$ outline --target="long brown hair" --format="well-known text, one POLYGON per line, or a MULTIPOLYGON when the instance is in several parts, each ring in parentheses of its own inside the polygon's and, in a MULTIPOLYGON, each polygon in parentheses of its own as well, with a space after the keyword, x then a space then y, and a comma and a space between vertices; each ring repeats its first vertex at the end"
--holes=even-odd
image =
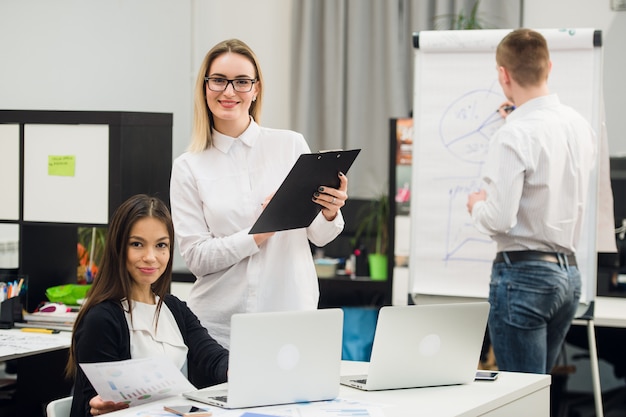
POLYGON ((263 88, 264 84, 262 74, 257 57, 250 47, 242 41, 238 39, 229 39, 216 44, 206 55, 202 63, 198 73, 194 89, 194 118, 192 132, 192 139, 188 149, 192 152, 200 152, 212 146, 212 129, 214 126, 213 116, 207 104, 205 86, 205 78, 208 74, 210 67, 214 60, 223 54, 231 52, 239 54, 247 58, 252 64, 256 73, 257 98, 252 103, 249 109, 249 113, 258 124, 260 121, 263 97, 263 88))
POLYGON ((133 280, 126 267, 128 242, 132 227, 138 220, 149 217, 160 220, 166 227, 170 241, 170 258, 164 272, 152 286, 152 291, 159 297, 156 312, 157 320, 160 311, 164 296, 169 290, 171 282, 174 240, 174 230, 170 213, 164 202, 160 199, 143 194, 139 194, 131 197, 119 206, 113 215, 108 227, 102 264, 75 321, 68 361, 66 368, 66 374, 67 378, 73 378, 77 367, 75 347, 75 338, 76 330, 87 312, 97 304, 110 300, 118 303, 124 300, 128 300, 129 313, 132 315, 131 293, 133 280))

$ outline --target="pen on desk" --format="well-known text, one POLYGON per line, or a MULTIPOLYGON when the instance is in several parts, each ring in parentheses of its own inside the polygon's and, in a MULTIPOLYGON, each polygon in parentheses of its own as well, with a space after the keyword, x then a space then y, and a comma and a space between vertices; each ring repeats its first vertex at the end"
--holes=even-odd
POLYGON ((20 330, 24 332, 39 333, 52 334, 56 334, 60 332, 59 330, 40 328, 23 328, 20 330))

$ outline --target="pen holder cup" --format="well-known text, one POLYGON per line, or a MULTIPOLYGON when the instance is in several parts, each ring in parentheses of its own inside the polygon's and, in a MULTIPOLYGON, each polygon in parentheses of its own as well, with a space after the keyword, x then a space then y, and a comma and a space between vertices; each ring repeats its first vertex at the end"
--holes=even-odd
POLYGON ((0 327, 13 327, 14 323, 23 321, 23 309, 21 301, 21 298, 16 296, 5 300, 0 303, 0 327))
POLYGON ((6 275, 0 275, 0 328, 12 328, 15 322, 23 322, 23 311, 27 297, 26 297, 28 286, 28 276, 19 274, 10 274, 6 275))

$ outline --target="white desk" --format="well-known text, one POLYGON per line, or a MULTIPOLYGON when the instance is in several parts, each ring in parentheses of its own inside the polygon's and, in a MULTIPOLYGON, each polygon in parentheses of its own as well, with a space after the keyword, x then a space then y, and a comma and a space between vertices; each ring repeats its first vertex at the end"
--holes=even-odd
POLYGON ((596 326, 622 328, 626 328, 626 299, 618 297, 596 297, 594 303, 594 321, 596 326))
POLYGON ((71 343, 71 332, 61 332, 57 334, 49 334, 24 332, 19 329, 0 329, 0 361, 17 360, 18 371, 17 376, 15 398, 15 415, 24 416, 42 416, 42 408, 51 400, 67 396, 71 391, 72 382, 64 378, 64 370, 67 359, 67 351, 71 343))
MULTIPOLYGON (((549 375, 527 374, 503 372, 495 382, 475 382, 466 385, 368 392, 341 386, 339 399, 357 402, 365 407, 380 410, 385 417, 413 417, 417 415, 432 416, 475 416, 506 417, 522 415, 537 417, 550 416, 550 387, 551 379, 549 375)), ((187 400, 178 396, 107 414, 111 417, 122 417, 154 415, 162 411, 163 404, 191 404, 212 409, 214 417, 238 417, 247 412, 254 412, 284 416, 297 416, 295 409, 303 411, 312 405, 301 405, 262 407, 252 409, 224 410, 187 400)), ((367 363, 342 361, 342 374, 363 373, 367 368, 367 363)), ((326 413, 322 415, 332 416, 337 414, 326 413)))
POLYGON ((596 415, 600 417, 604 416, 600 379, 595 330, 595 326, 619 328, 626 328, 626 299, 617 297, 595 297, 594 304, 593 320, 583 320, 577 319, 573 321, 573 325, 586 325, 588 333, 588 340, 590 363, 595 404, 596 415))
POLYGON ((71 332, 61 332, 57 334, 50 334, 23 332, 19 329, 0 329, 0 361, 5 361, 48 352, 65 349, 70 347, 71 339, 71 332))

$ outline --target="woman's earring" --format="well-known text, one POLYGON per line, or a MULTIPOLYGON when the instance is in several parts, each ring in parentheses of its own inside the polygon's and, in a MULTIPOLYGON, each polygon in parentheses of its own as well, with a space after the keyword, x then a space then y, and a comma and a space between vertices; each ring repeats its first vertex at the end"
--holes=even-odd
POLYGON ((254 103, 256 100, 256 96, 254 96, 252 100, 254 103))

